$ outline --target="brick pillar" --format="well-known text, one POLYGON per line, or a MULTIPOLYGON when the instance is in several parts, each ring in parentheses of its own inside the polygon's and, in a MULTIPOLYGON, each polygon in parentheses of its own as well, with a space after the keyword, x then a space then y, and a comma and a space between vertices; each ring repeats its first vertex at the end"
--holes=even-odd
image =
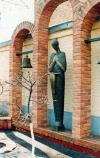
MULTIPOLYGON (((14 78, 20 73, 22 72, 21 63, 22 65, 22 57, 20 56, 16 56, 17 51, 18 52, 22 52, 22 49, 23 39, 16 38, 16 39, 13 46, 11 47, 10 62, 10 83, 13 82, 14 78)), ((15 116, 15 113, 19 111, 18 106, 17 108, 16 104, 19 106, 23 105, 22 104, 22 87, 20 86, 16 86, 10 85, 10 115, 12 118, 12 120, 15 116)))
POLYGON ((73 103, 72 114, 73 112, 72 131, 73 137, 77 137, 79 138, 87 136, 90 134, 90 130, 91 112, 91 56, 90 43, 87 49, 86 48, 83 40, 83 44, 82 43, 82 38, 77 34, 75 37, 75 44, 80 44, 74 47, 73 65, 73 103), (83 45, 83 49, 81 51, 81 46, 83 45))
POLYGON ((41 103, 40 101, 43 97, 44 95, 47 96, 47 76, 43 77, 48 70, 48 29, 40 28, 39 32, 39 36, 40 38, 38 42, 37 40, 38 34, 36 30, 35 31, 34 37, 35 35, 34 42, 34 54, 33 61, 35 62, 34 67, 34 71, 33 69, 35 76, 36 80, 37 78, 37 83, 41 78, 45 78, 42 81, 37 84, 36 83, 35 89, 35 93, 33 95, 35 102, 33 102, 33 119, 34 127, 46 127, 47 125, 47 103, 45 102, 46 103, 41 103), (43 38, 46 37, 45 39, 43 38))

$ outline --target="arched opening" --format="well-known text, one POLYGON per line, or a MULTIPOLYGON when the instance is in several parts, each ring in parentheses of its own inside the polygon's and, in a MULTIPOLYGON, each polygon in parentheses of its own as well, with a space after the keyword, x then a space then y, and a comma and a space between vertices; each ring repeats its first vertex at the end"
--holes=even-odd
MULTIPOLYGON (((93 73, 94 69, 93 62, 95 62, 95 59, 93 59, 93 56, 95 56, 95 52, 93 52, 93 45, 94 45, 91 41, 87 40, 85 42, 85 39, 91 39, 93 36, 93 31, 91 35, 91 33, 93 25, 95 22, 98 15, 99 17, 100 13, 99 9, 100 7, 100 2, 99 2, 92 6, 91 7, 91 8, 86 15, 83 21, 81 29, 81 41, 80 39, 81 47, 81 57, 82 61, 81 66, 82 66, 81 73, 81 115, 80 126, 82 126, 82 133, 83 137, 87 135, 90 135, 91 131, 91 116, 94 110, 93 111, 93 106, 91 109, 91 99, 92 101, 92 107, 93 105, 93 100, 94 96, 93 87, 93 82, 96 82, 94 81, 93 80, 93 73), (92 53, 92 67, 91 64, 91 51, 92 53), (91 76, 92 74, 92 78, 91 80, 91 76), (92 112, 91 114, 91 110, 92 108, 92 112), (91 85, 92 82, 92 86, 91 85), (92 91, 91 90, 92 87, 92 91)), ((95 67, 96 67, 97 63, 94 63, 95 67)), ((95 78, 96 77, 95 75, 97 74, 94 74, 95 78)), ((95 101, 95 105, 96 107, 96 103, 95 101)), ((92 118, 93 120, 93 117, 92 118)))
MULTIPOLYGON (((49 64, 51 54, 56 51, 52 48, 51 43, 53 39, 57 38, 59 42, 60 50, 66 54, 67 68, 66 72, 65 73, 65 87, 64 104, 64 123, 65 129, 70 130, 72 130, 72 72, 73 54, 73 31, 72 27, 73 23, 73 14, 72 7, 69 1, 65 1, 67 2, 64 2, 57 7, 53 13, 50 19, 49 26, 48 31, 49 29, 48 44, 48 62, 49 64)), ((47 114, 48 120, 48 125, 52 127, 55 123, 55 119, 53 103, 51 87, 50 82, 50 76, 48 76, 48 101, 49 103, 47 109, 48 107, 48 116, 47 114)))
MULTIPOLYGON (((29 22, 24 22, 17 26, 17 27, 13 34, 11 43, 10 60, 10 82, 14 82, 12 81, 15 80, 16 76, 20 75, 20 73, 24 70, 20 67, 22 66, 22 61, 25 56, 26 55, 19 55, 21 56, 15 55, 20 52, 25 52, 30 51, 30 48, 33 52, 33 37, 34 25, 29 22), (30 38, 31 36, 31 40, 30 38)), ((20 109, 17 107, 22 107, 24 111, 25 112, 26 112, 26 108, 24 106, 26 95, 27 95, 22 86, 17 86, 13 84, 10 87, 10 115, 13 121, 13 123, 16 118, 16 115, 20 114, 20 109), (23 104, 23 108, 22 106, 23 104), (17 105, 19 106, 16 106, 17 105)), ((33 58, 33 54, 32 54, 28 56, 32 57, 31 58, 31 62, 33 58)), ((18 78, 21 80, 22 82, 22 78, 18 78)), ((13 124, 17 126, 19 125, 13 124)), ((24 71, 26 71, 25 69, 24 71)), ((32 63, 33 65, 33 62, 32 63)))
MULTIPOLYGON (((73 137, 80 138, 86 137, 86 136, 90 135, 91 117, 91 45, 84 42, 86 39, 91 37, 91 30, 94 22, 96 18, 99 14, 99 2, 95 1, 96 2, 85 1, 85 3, 77 1, 69 1, 72 5, 74 14, 73 35, 74 33, 73 40, 74 41, 73 48, 73 75, 72 84, 73 88, 72 93, 72 107, 73 105, 72 111, 73 115, 72 120, 72 133, 73 137)), ((37 53, 37 58, 39 58, 37 65, 38 69, 37 74, 38 74, 38 78, 40 78, 48 71, 47 66, 48 68, 48 29, 50 18, 54 11, 61 3, 66 2, 64 1, 52 1, 47 0, 45 7, 39 10, 38 9, 39 16, 38 14, 39 19, 37 19, 37 29, 35 33, 35 44, 38 40, 38 42, 35 48, 35 53, 37 53), (42 63, 43 65, 40 64, 42 63)), ((37 109, 37 126, 40 127, 47 126, 47 107, 46 103, 41 109, 41 106, 36 104, 34 109, 37 109)), ((47 83, 43 84, 41 84, 36 88, 41 91, 41 88, 44 88, 46 95, 47 93, 47 83)), ((39 93, 38 95, 37 93, 37 99, 38 99, 43 95, 39 93)))
MULTIPOLYGON (((37 77, 40 78, 46 73, 48 72, 48 59, 49 61, 48 54, 48 29, 50 20, 52 15, 56 8, 62 4, 64 2, 66 2, 66 0, 55 1, 51 0, 49 1, 48 1, 42 11, 39 12, 39 15, 37 21, 37 30, 35 31, 35 35, 36 39, 34 39, 34 43, 37 43, 37 45, 35 47, 35 53, 37 54, 38 60, 37 64, 38 66, 37 75, 38 73, 37 77), (38 40, 38 43, 37 42, 38 40)), ((41 105, 39 105, 35 104, 34 106, 37 111, 37 117, 36 115, 37 124, 36 126, 40 127, 47 126, 47 104, 44 104, 41 108, 41 105)), ((47 97, 48 84, 47 81, 48 81, 46 78, 46 82, 38 85, 37 88, 39 92, 40 92, 42 88, 47 97)), ((37 99, 39 99, 42 95, 42 93, 37 93, 37 99)), ((66 12, 65 9, 64 12, 66 12)), ((65 42, 66 44, 66 41, 65 42)))
MULTIPOLYGON (((97 16, 97 19, 94 21, 91 32, 91 39, 95 41, 91 43, 91 133, 94 135, 96 135, 100 136, 100 115, 99 110, 100 112, 100 105, 99 107, 100 103, 100 77, 99 73, 100 67, 99 63, 100 61, 100 20, 97 16)), ((98 6, 100 6, 99 4, 98 6)))

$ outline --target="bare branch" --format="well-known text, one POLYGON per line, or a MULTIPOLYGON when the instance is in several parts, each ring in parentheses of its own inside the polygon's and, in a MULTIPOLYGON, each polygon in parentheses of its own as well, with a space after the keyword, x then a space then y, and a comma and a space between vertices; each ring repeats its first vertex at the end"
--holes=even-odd
POLYGON ((25 80, 21 82, 24 82, 28 84, 30 87, 30 83, 31 84, 29 80, 27 80, 27 77, 24 77, 24 73, 22 72, 20 75, 21 78, 25 80), (25 81, 26 81, 27 82, 25 82, 25 81))
POLYGON ((29 82, 31 83, 32 86, 32 84, 31 78, 30 71, 28 71, 29 78, 29 82))

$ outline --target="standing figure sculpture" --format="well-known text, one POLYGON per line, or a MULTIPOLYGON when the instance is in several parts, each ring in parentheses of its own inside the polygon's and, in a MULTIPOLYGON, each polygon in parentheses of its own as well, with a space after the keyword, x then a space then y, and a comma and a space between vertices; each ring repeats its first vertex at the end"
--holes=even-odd
POLYGON ((56 39, 54 40, 53 40, 51 44, 54 49, 56 52, 51 54, 50 59, 49 65, 50 79, 52 92, 53 102, 55 118, 55 124, 52 129, 52 130, 59 131, 63 131, 64 129, 63 121, 64 111, 64 95, 65 83, 65 79, 66 63, 66 58, 65 53, 60 51, 59 44, 58 40, 56 39))

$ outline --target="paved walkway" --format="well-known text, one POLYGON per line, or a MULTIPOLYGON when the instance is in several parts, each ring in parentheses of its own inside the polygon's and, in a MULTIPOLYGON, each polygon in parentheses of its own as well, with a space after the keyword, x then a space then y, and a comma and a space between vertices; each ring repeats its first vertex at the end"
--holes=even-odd
MULTIPOLYGON (((30 137, 23 134, 24 133, 17 132, 13 132, 7 131, 9 132, 0 132, 0 139, 1 143, 3 140, 3 142, 7 141, 9 142, 8 144, 12 143, 12 141, 14 145, 14 149, 11 152, 3 154, 0 154, 0 158, 31 158, 31 147, 32 149, 31 143, 31 139, 30 137)), ((36 158, 40 158, 38 157, 45 158, 72 158, 70 157, 65 155, 45 145, 37 141, 35 141, 36 150, 35 151, 36 156, 37 154, 36 158)), ((9 144, 8 146, 10 146, 9 144)))

